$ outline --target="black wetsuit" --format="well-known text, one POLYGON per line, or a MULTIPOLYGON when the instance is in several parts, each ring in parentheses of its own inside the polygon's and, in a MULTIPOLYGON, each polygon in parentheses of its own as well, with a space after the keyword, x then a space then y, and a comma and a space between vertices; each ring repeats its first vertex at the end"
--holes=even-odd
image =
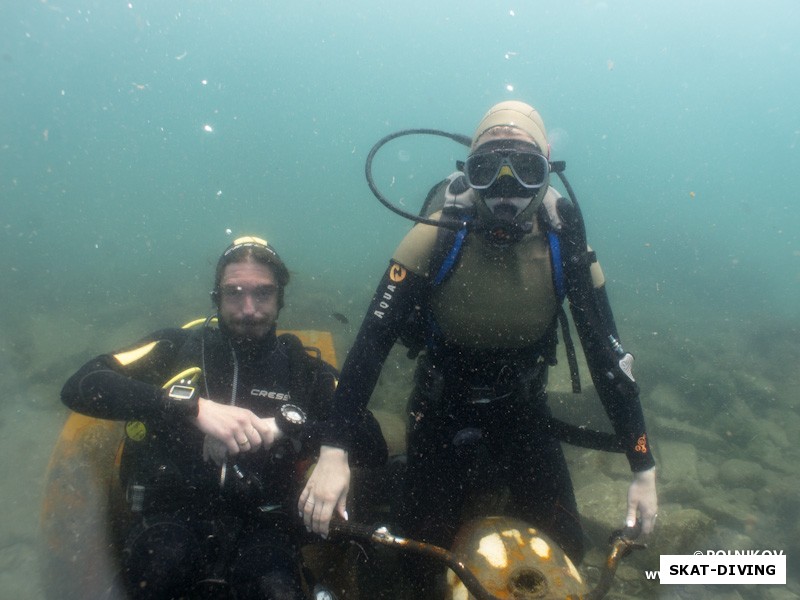
MULTIPOLYGON (((337 372, 330 365, 307 354, 296 336, 271 334, 259 343, 236 342, 214 327, 194 329, 169 329, 155 332, 130 349, 145 348, 151 341, 157 344, 135 361, 124 351, 93 358, 68 380, 62 392, 63 402, 72 409, 94 417, 129 421, 120 475, 139 517, 123 544, 123 577, 131 595, 137 598, 168 598, 185 594, 204 579, 226 579, 238 598, 304 599, 300 583, 299 548, 305 534, 293 507, 298 489, 297 464, 312 458, 319 448, 318 427, 328 415, 337 372), (187 414, 163 398, 161 386, 188 367, 201 367, 203 376, 198 384, 202 397, 250 409, 260 417, 271 417, 288 401, 303 408, 309 419, 301 434, 293 439, 284 438, 269 451, 262 449, 228 459, 223 484, 220 467, 202 458, 204 437, 187 414)), ((368 464, 382 464, 387 452, 377 422, 365 411, 355 455, 368 464)))
MULTIPOLYGON (((539 339, 521 347, 474 348, 454 345, 437 333, 435 314, 429 311, 433 285, 430 278, 412 271, 413 266, 392 261, 379 285, 354 344, 346 360, 335 396, 331 424, 323 436, 323 444, 348 448, 357 440, 352 424, 369 399, 385 359, 396 340, 407 331, 409 323, 422 321, 428 344, 418 361, 414 390, 408 404, 408 438, 405 490, 398 517, 408 536, 449 547, 460 523, 466 498, 476 497, 473 491, 507 489, 509 493, 503 514, 523 519, 549 534, 577 564, 584 557, 583 536, 570 477, 560 443, 552 427, 546 393, 547 367, 555 362, 556 316, 539 339)), ((634 471, 646 470, 654 464, 646 437, 637 385, 622 373, 609 336, 618 337, 604 288, 593 289, 588 258, 566 264, 568 298, 595 386, 613 426, 621 450, 625 452, 634 471)), ((450 295, 456 303, 472 292, 459 285, 450 295)), ((478 285, 493 286, 492 272, 478 285)), ((562 247, 569 253, 569 238, 562 247)), ((495 509, 484 506, 482 515, 495 509)), ((581 255, 587 256, 584 240, 581 255)), ((464 326, 471 327, 468 314, 464 326)))

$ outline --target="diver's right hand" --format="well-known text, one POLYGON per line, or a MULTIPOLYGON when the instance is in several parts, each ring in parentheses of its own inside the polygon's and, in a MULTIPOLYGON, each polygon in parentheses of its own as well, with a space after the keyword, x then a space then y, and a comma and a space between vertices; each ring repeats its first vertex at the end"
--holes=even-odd
POLYGON ((320 450, 319 459, 300 496, 298 503, 298 512, 303 519, 307 530, 317 533, 324 537, 328 534, 330 522, 335 510, 342 519, 348 520, 346 503, 350 480, 350 472, 347 452, 343 449, 323 445, 320 450))
POLYGON ((224 445, 229 455, 233 455, 254 450, 262 445, 262 437, 257 427, 259 419, 252 411, 240 407, 222 404, 201 397, 198 401, 198 415, 194 419, 195 424, 203 433, 224 445))

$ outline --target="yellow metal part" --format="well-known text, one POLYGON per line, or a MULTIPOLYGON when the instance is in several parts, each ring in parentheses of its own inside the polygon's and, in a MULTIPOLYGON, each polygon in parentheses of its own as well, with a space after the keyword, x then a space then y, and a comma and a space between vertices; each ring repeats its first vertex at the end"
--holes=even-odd
POLYGON ((330 332, 326 331, 310 330, 278 330, 278 335, 286 333, 292 334, 296 336, 300 339, 304 346, 319 349, 322 359, 334 366, 338 368, 337 358, 333 338, 330 332))
MULTIPOLYGON (((520 600, 577 598, 586 593, 585 585, 578 571, 572 562, 558 546, 544 534, 523 521, 506 517, 486 517, 467 522, 459 531, 451 551, 461 558, 487 591, 499 599, 520 600)), ((473 598, 464 585, 451 570, 447 572, 447 600, 467 600, 473 598)))
POLYGON ((40 522, 44 585, 49 598, 101 598, 112 584, 118 567, 115 546, 115 533, 124 515, 117 509, 121 499, 120 485, 116 485, 118 473, 115 457, 124 435, 122 423, 91 418, 77 413, 70 413, 51 456, 46 476, 40 522))

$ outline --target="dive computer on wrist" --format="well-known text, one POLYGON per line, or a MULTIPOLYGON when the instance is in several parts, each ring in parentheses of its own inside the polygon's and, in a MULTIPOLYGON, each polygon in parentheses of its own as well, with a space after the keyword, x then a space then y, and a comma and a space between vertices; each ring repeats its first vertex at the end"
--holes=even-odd
POLYGON ((190 417, 197 416, 198 410, 199 390, 194 386, 179 382, 172 385, 164 390, 164 397, 170 409, 190 417))
POLYGON ((282 432, 290 437, 298 434, 302 431, 307 419, 305 412, 298 406, 290 403, 286 403, 281 406, 275 418, 277 425, 282 432))

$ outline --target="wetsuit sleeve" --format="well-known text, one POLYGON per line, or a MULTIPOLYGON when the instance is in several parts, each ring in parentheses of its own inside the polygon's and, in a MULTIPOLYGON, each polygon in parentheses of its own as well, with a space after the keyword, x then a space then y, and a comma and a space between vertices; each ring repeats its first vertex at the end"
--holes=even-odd
MULTIPOLYGON (((333 395, 338 384, 338 371, 328 363, 321 361, 321 366, 314 375, 313 394, 309 404, 315 408, 309 416, 309 421, 305 429, 305 436, 304 441, 313 455, 319 452, 320 440, 326 429, 332 410, 333 395)), ((377 467, 385 464, 388 459, 388 449, 378 421, 370 410, 364 410, 361 421, 355 424, 355 433, 352 437, 352 445, 349 452, 351 465, 361 467, 377 467)))
POLYGON ((174 330, 158 331, 133 346, 110 354, 101 355, 89 361, 68 379, 61 392, 62 402, 72 410, 97 418, 120 420, 145 420, 186 417, 185 411, 180 405, 165 399, 161 387, 169 376, 175 355, 188 334, 183 330, 174 330))
POLYGON ((354 438, 364 426, 367 406, 386 357, 400 334, 407 325, 427 287, 427 279, 410 271, 392 260, 374 295, 353 346, 347 356, 333 400, 332 414, 321 437, 322 444, 351 450, 356 442, 354 438))
POLYGON ((570 308, 581 342, 593 382, 633 471, 642 471, 654 466, 655 462, 648 442, 644 418, 639 396, 639 388, 630 369, 633 357, 622 349, 607 294, 604 285, 595 288, 591 273, 591 265, 595 261, 593 253, 589 251, 577 212, 569 202, 561 198, 558 208, 565 225, 561 243, 565 243, 564 264, 570 308))

